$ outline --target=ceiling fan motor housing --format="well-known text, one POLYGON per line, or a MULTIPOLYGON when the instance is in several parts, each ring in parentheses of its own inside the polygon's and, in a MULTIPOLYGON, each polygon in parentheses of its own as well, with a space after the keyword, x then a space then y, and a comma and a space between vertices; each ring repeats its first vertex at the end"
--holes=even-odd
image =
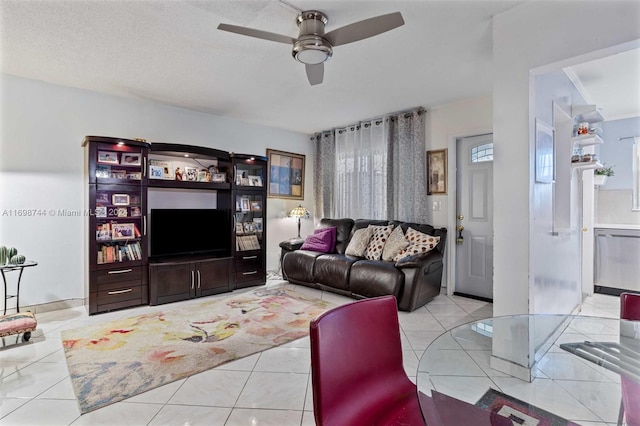
POLYGON ((297 16, 297 24, 300 30, 299 36, 293 47, 292 56, 300 62, 311 65, 323 63, 332 57, 332 47, 329 41, 323 37, 325 33, 325 26, 328 21, 327 17, 322 12, 316 11, 306 11, 297 16))

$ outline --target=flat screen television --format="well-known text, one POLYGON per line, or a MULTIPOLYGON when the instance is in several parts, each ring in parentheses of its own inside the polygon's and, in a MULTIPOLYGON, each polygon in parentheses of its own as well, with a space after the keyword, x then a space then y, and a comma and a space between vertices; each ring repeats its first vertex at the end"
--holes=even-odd
POLYGON ((151 209, 150 218, 150 257, 155 258, 186 255, 210 255, 216 257, 230 256, 231 250, 231 219, 229 210, 215 209, 151 209))

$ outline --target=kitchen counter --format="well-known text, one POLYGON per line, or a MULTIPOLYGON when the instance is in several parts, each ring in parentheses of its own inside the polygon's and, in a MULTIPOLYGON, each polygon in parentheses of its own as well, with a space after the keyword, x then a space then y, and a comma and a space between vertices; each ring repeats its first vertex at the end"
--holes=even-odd
POLYGON ((615 229, 636 230, 640 230, 640 224, 635 225, 631 224, 595 224, 593 229, 615 229))

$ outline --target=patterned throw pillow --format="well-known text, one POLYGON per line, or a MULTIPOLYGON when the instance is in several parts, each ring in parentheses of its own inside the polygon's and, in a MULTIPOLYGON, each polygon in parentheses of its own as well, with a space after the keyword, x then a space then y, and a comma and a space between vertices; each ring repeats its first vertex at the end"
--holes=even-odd
POLYGON ((417 231, 412 228, 408 228, 405 237, 410 244, 408 247, 400 251, 392 260, 396 262, 402 258, 431 251, 440 242, 440 237, 432 236, 417 231))
POLYGON ((408 247, 410 243, 406 238, 403 231, 401 226, 397 226, 392 232, 389 236, 384 247, 382 255, 382 261, 392 261, 397 254, 402 250, 408 247))
POLYGON ((369 260, 380 260, 382 255, 385 244, 394 227, 391 225, 385 226, 381 226, 369 225, 368 229, 369 228, 373 228, 373 232, 365 253, 365 258, 369 260))
POLYGON ((368 228, 362 228, 355 231, 346 249, 345 254, 350 256, 363 257, 369 243, 372 233, 372 229, 368 228))

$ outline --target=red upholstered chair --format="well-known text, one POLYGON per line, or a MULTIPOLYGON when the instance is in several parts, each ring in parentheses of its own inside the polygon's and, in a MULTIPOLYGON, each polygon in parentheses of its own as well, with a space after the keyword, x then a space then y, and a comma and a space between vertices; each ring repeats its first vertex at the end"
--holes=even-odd
POLYGON ((404 372, 396 300, 392 295, 353 302, 330 310, 317 317, 310 323, 311 359, 314 413, 317 426, 382 425, 424 425, 417 394, 417 388, 404 372))
MULTIPOLYGON (((622 424, 623 416, 628 426, 640 426, 640 384, 624 376, 621 377, 622 395, 622 402, 618 424, 622 424)), ((640 321, 640 294, 628 293, 622 293, 620 296, 620 318, 630 320, 640 321)))

